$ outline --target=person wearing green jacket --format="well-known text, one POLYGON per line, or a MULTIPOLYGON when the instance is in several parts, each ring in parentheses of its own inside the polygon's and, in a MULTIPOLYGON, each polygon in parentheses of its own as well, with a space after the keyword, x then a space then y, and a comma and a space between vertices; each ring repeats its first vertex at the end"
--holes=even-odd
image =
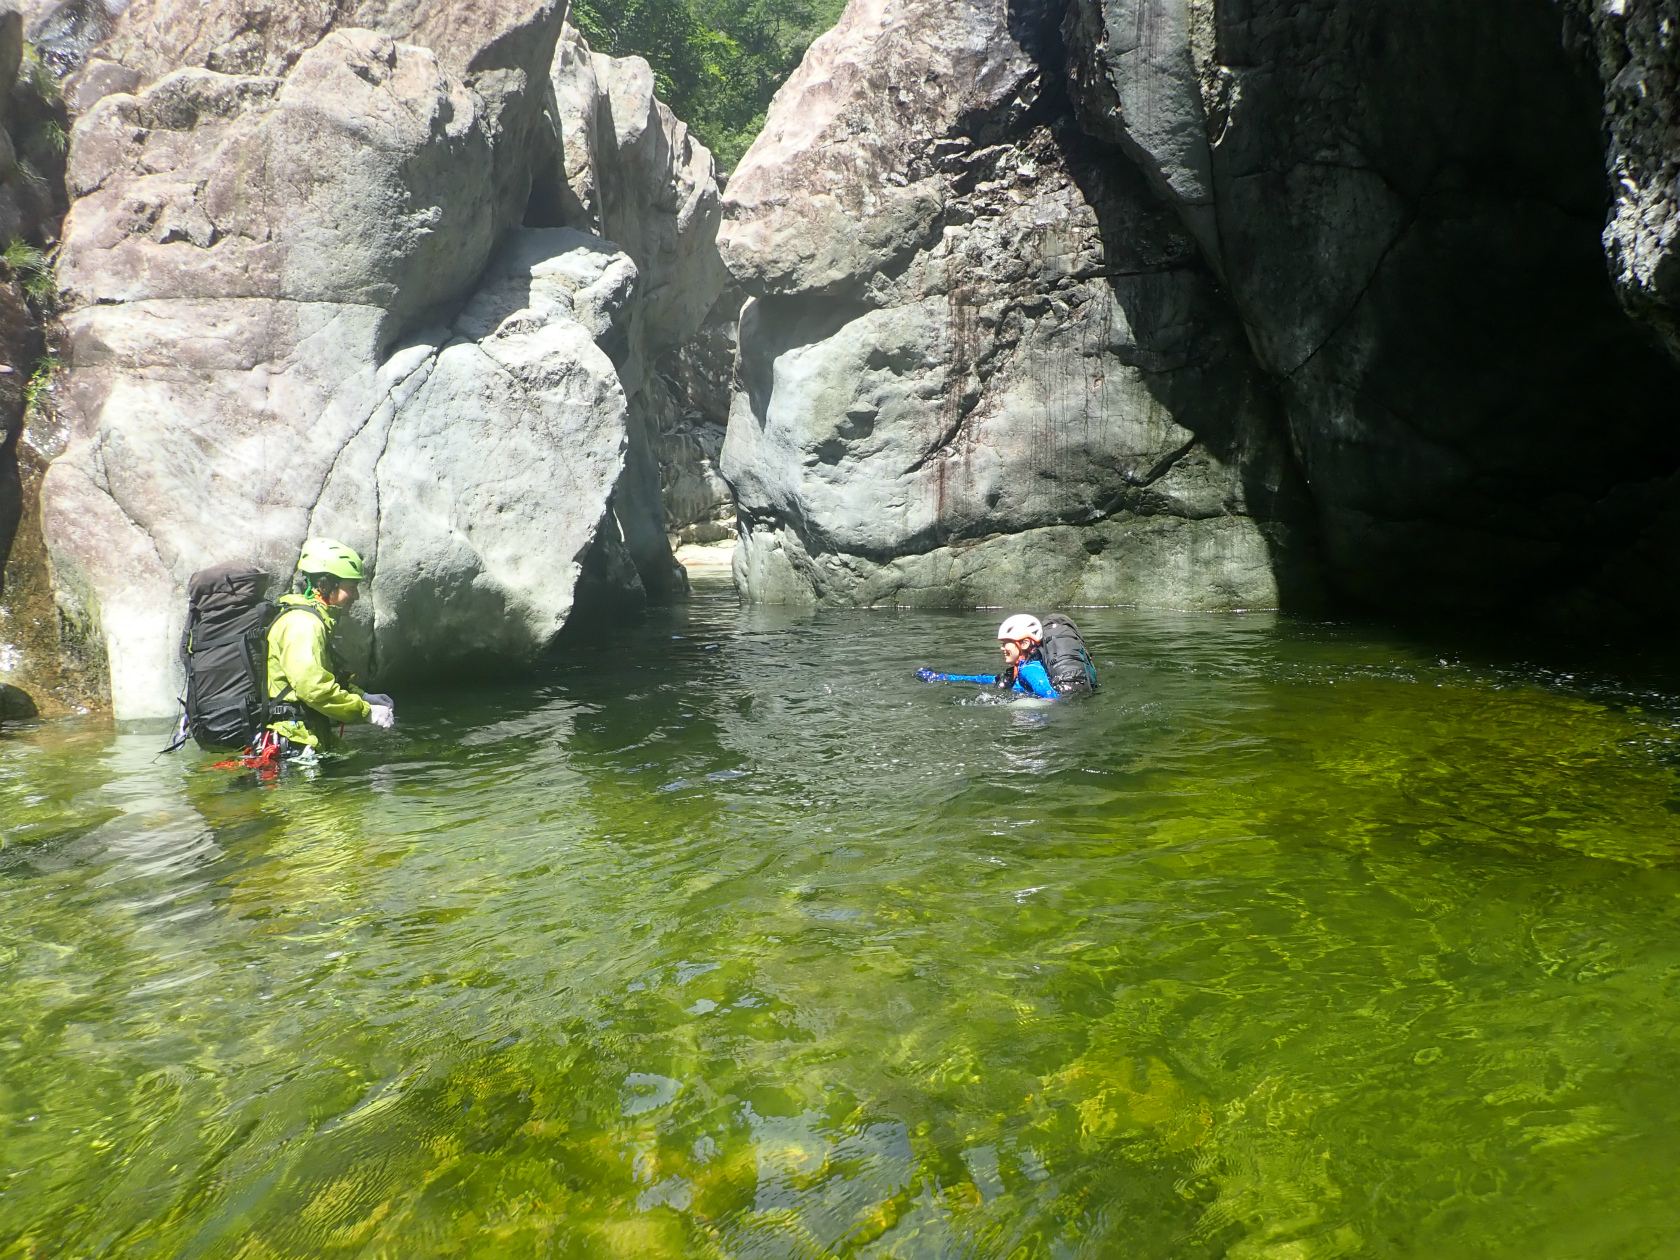
POLYGON ((298 564, 300 591, 277 600, 281 612, 269 629, 267 663, 268 697, 285 715, 267 728, 280 742, 280 753, 310 755, 339 746, 333 727, 339 724, 369 722, 386 729, 394 725, 394 704, 388 695, 363 693, 337 662, 330 643, 335 614, 355 604, 364 575, 361 559, 352 549, 332 540, 315 538, 305 541, 298 564))

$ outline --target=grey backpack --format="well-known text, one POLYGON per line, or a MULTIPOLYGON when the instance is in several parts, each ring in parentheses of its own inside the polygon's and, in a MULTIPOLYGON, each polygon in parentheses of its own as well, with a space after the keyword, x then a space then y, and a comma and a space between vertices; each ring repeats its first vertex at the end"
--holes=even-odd
POLYGON ((1066 614, 1053 613, 1043 619, 1043 637, 1040 653, 1052 684, 1059 694, 1094 691, 1098 686, 1096 670, 1077 626, 1066 614))

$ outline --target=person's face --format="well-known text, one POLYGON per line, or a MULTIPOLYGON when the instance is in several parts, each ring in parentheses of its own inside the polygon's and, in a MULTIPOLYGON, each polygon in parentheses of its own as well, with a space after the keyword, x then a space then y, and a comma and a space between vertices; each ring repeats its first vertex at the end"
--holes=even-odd
POLYGON ((346 580, 340 582, 335 590, 331 594, 327 595, 325 601, 329 606, 337 608, 347 608, 355 603, 358 597, 358 582, 351 580, 346 580))
POLYGON ((1000 643, 1000 648, 1008 665, 1013 666, 1021 660, 1024 654, 1024 648, 1021 642, 1005 640, 1000 643))

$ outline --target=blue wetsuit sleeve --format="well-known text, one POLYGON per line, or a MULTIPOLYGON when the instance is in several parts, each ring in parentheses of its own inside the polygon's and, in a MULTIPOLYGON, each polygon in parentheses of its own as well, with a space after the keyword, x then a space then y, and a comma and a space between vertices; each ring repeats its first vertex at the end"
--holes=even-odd
POLYGON ((1021 664, 1015 690, 1028 691, 1041 698, 1056 698, 1058 694, 1051 683, 1046 669, 1042 662, 1034 660, 1021 664))
POLYGON ((996 679, 994 675, 972 675, 940 673, 924 668, 917 671, 917 677, 925 681, 934 682, 970 682, 985 685, 995 685, 996 679))

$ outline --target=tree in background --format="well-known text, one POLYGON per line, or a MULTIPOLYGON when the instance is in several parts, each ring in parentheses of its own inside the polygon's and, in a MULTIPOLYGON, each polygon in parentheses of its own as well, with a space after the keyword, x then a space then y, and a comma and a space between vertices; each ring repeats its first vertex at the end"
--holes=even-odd
POLYGON ((846 0, 608 0, 573 0, 570 19, 584 34, 595 51, 615 56, 642 55, 654 69, 658 94, 714 153, 721 173, 731 172, 763 125, 771 97, 799 63, 810 41, 837 22, 846 0))

